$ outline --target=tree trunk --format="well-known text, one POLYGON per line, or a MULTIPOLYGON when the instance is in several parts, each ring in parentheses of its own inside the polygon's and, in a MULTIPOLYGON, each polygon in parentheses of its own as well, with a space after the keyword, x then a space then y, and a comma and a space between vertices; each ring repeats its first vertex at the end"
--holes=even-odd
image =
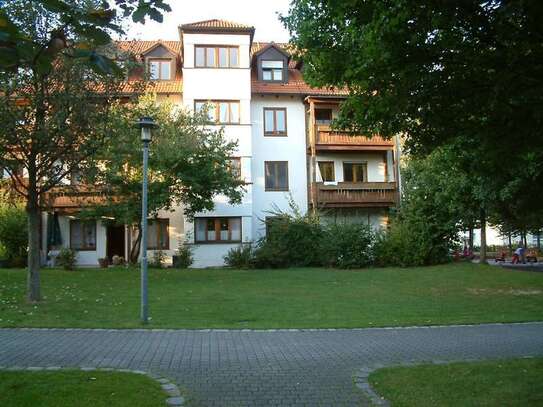
POLYGON ((140 254, 141 238, 142 238, 141 227, 139 223, 136 227, 137 233, 136 239, 133 241, 132 246, 130 250, 129 259, 130 263, 135 264, 138 262, 139 254, 140 254))
POLYGON ((470 256, 472 254, 474 250, 473 245, 474 239, 473 226, 470 226, 469 231, 469 233, 468 242, 470 256))
POLYGON ((508 232, 508 243, 509 255, 512 255, 512 241, 511 232, 508 232))
POLYGON ((36 302, 41 300, 40 285, 40 247, 39 242, 40 230, 40 207, 39 209, 37 194, 33 191, 29 190, 29 194, 26 209, 28 220, 28 262, 27 285, 27 299, 31 302, 36 302))
POLYGON ((481 226, 480 231, 481 229, 480 248, 480 263, 483 264, 487 264, 487 260, 486 233, 486 213, 484 209, 482 209, 481 212, 481 226))
POLYGON ((541 233, 542 233, 540 229, 537 233, 537 247, 538 251, 541 251, 541 233))

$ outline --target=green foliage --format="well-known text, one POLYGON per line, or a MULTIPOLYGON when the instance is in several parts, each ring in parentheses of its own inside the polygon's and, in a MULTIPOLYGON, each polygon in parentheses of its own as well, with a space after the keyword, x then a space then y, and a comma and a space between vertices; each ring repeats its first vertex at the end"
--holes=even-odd
MULTIPOLYGON (((213 197, 219 194, 227 196, 232 204, 240 202, 243 191, 242 182, 229 170, 229 158, 234 155, 236 143, 225 141, 222 130, 217 131, 205 126, 207 119, 203 114, 195 114, 166 103, 157 104, 155 95, 145 95, 135 104, 114 103, 110 113, 108 124, 110 138, 108 143, 103 146, 88 160, 84 178, 86 183, 105 185, 106 201, 84 212, 83 216, 94 218, 104 216, 114 218, 118 224, 141 225, 142 175, 140 134, 132 124, 142 117, 152 117, 159 126, 153 132, 153 138, 150 144, 148 182, 148 208, 150 217, 156 216, 159 210, 170 210, 179 204, 183 205, 185 215, 190 216, 196 212, 213 209, 213 197)), ((132 263, 139 255, 139 239, 134 239, 135 246, 131 252, 132 263)))
POLYGON ((225 264, 229 267, 240 269, 246 269, 252 267, 254 257, 253 248, 251 244, 242 244, 237 247, 230 249, 227 254, 224 258, 225 264))
POLYGON ((164 267, 164 264, 166 260, 166 256, 163 250, 155 250, 153 253, 151 260, 148 265, 153 268, 157 268, 160 269, 164 267))
POLYGON ((11 266, 18 267, 25 265, 26 258, 27 254, 28 238, 27 232, 28 228, 27 216, 23 206, 19 204, 11 204, 4 202, 0 202, 0 244, 4 250, 3 257, 1 254, 0 258, 7 259, 11 266))
POLYGON ((173 259, 173 268, 185 269, 189 268, 193 263, 194 259, 192 249, 188 244, 180 244, 173 259))
MULTIPOLYGON (((406 1, 357 0, 347 1, 293 0, 288 15, 281 19, 290 31, 292 44, 297 51, 296 58, 304 60, 304 78, 313 86, 333 86, 349 89, 350 95, 342 105, 340 117, 333 125, 362 134, 379 134, 387 138, 401 133, 405 140, 404 150, 417 157, 425 157, 439 148, 446 148, 451 154, 449 162, 454 172, 460 171, 468 176, 471 188, 465 189, 450 178, 456 198, 465 192, 461 201, 450 200, 453 205, 462 201, 469 209, 472 226, 490 215, 493 222, 518 231, 538 230, 543 227, 543 134, 543 118, 540 107, 543 103, 543 50, 541 46, 543 2, 535 0, 512 2, 442 1, 417 0, 406 1), (472 208, 478 209, 475 217, 472 208)), ((450 218, 448 222, 465 222, 463 217, 450 218)))
POLYGON ((66 270, 74 270, 76 265, 77 253, 75 250, 68 248, 62 248, 56 258, 56 265, 60 266, 66 270))
POLYGON ((367 267, 373 264, 374 258, 373 250, 375 235, 369 225, 365 224, 353 224, 341 223, 328 225, 325 229, 325 235, 323 245, 324 258, 323 263, 330 266, 344 269, 361 268, 367 267))
POLYGON ((0 70, 33 65, 43 71, 50 70, 55 59, 60 55, 69 53, 91 67, 102 72, 111 72, 118 69, 111 59, 98 51, 100 46, 106 45, 112 41, 111 35, 120 35, 124 34, 123 19, 130 16, 134 22, 144 23, 147 16, 156 21, 163 22, 162 12, 172 11, 170 7, 164 0, 116 0, 110 1, 88 0, 12 0, 3 3, 0 12, 0 40, 3 44, 0 48, 0 70), (39 36, 33 35, 33 30, 40 26, 47 26, 48 31, 39 36))

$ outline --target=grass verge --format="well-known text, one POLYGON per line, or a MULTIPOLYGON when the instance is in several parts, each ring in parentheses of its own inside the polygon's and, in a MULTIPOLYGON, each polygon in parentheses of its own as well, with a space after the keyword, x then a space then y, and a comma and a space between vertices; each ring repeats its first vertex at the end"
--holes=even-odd
POLYGON ((402 367, 381 369, 374 372, 369 376, 369 382, 379 394, 389 401, 393 407, 412 406, 527 406, 543 405, 543 357, 532 359, 516 359, 496 361, 459 363, 444 365, 424 365, 412 367, 402 367))
MULTIPOLYGON (((346 271, 317 268, 297 268, 282 270, 240 270, 218 269, 192 270, 150 270, 149 282, 150 328, 339 328, 535 321, 542 319, 543 299, 543 273, 510 271, 495 267, 464 263, 404 269, 396 268, 370 269, 346 271)), ((35 327, 128 328, 141 327, 139 320, 140 283, 138 269, 112 268, 108 269, 82 269, 71 271, 44 269, 41 276, 43 301, 35 305, 25 303, 25 270, 0 269, 0 327, 35 327)))
POLYGON ((68 370, 54 372, 42 371, 31 372, 25 371, 0 371, 0 405, 4 407, 50 407, 67 406, 90 407, 131 407, 164 406, 166 395, 161 389, 159 384, 146 376, 130 373, 68 370))

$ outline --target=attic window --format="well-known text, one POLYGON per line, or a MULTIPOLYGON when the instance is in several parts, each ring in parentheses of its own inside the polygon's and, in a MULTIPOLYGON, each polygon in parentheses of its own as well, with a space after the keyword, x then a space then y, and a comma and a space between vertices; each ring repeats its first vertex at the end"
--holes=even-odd
POLYGON ((171 59, 153 59, 149 61, 149 74, 151 80, 171 80, 171 59))
POLYGON ((262 79, 265 81, 283 81, 283 67, 284 62, 281 60, 268 60, 261 62, 262 70, 262 79))

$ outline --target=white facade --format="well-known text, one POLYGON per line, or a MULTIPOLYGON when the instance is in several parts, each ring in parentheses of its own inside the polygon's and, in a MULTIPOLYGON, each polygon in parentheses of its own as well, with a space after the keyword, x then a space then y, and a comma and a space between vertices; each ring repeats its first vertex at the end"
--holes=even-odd
MULTIPOLYGON (((256 92, 253 84, 256 71, 261 75, 252 46, 252 31, 243 29, 231 32, 219 32, 215 30, 188 30, 182 33, 178 62, 171 61, 172 70, 182 73, 182 93, 159 93, 157 100, 173 103, 188 109, 195 109, 196 102, 213 101, 220 103, 232 102, 239 106, 239 122, 221 125, 226 139, 237 143, 235 158, 240 160, 241 178, 246 184, 241 204, 231 205, 225 196, 216 196, 213 210, 195 214, 194 220, 184 217, 182 207, 172 212, 160 212, 159 218, 168 219, 168 247, 164 250, 168 263, 180 244, 189 244, 193 248, 194 260, 193 267, 211 267, 224 265, 223 258, 229 250, 243 243, 254 242, 265 235, 265 219, 275 211, 290 212, 290 200, 302 213, 309 209, 308 104, 303 93, 256 92), (230 67, 203 67, 196 64, 196 50, 207 47, 233 47, 237 49, 237 65, 230 67), (264 134, 264 109, 278 109, 285 112, 286 134, 276 135, 264 134), (275 189, 266 188, 266 162, 281 162, 283 172, 286 163, 288 184, 275 189), (209 235, 216 239, 210 242, 209 235)), ((392 152, 318 152, 317 160, 334 161, 337 182, 343 182, 342 162, 364 162, 367 168, 367 182, 390 182, 395 180, 392 152)), ((385 226, 388 218, 386 208, 366 208, 342 209, 327 215, 326 220, 335 222, 356 220, 370 224, 377 228, 385 226)), ((107 242, 111 232, 101 219, 96 224, 96 246, 94 250, 78 250, 79 265, 96 265, 99 258, 110 256, 113 251, 107 242)), ((59 222, 64 246, 70 247, 70 216, 59 216, 59 222)), ((159 45, 144 60, 172 55, 172 46, 159 45)), ((129 231, 126 227, 123 244, 126 258, 129 250, 129 231)), ((283 51, 274 48, 270 56, 277 58, 285 57, 283 51)), ((283 65, 282 75, 288 75, 287 66, 283 65)), ((317 170, 316 182, 323 181, 317 170)), ((205 58, 218 58, 218 48, 217 53, 205 58)))

